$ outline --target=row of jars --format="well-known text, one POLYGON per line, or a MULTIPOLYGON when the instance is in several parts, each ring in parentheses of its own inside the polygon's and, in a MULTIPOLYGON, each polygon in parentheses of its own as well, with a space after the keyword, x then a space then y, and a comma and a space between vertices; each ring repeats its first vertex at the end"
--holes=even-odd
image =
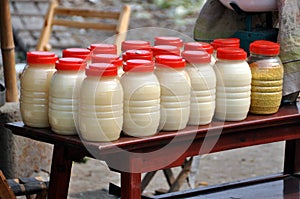
POLYGON ((202 125, 209 124, 213 118, 229 121, 238 121, 246 118, 249 110, 253 113, 262 114, 269 114, 277 112, 281 99, 283 71, 281 62, 277 56, 279 52, 279 45, 275 43, 266 41, 257 41, 252 43, 250 47, 251 55, 246 63, 247 55, 245 51, 237 47, 217 48, 216 54, 217 60, 215 64, 211 59, 212 47, 203 50, 204 43, 191 42, 190 45, 195 49, 187 49, 189 45, 185 43, 185 50, 181 53, 178 46, 174 49, 168 45, 159 45, 152 47, 153 51, 149 51, 140 45, 141 50, 127 50, 132 43, 146 44, 144 41, 125 41, 122 47, 124 51, 122 58, 116 55, 115 45, 91 45, 92 55, 89 50, 67 49, 63 51, 63 58, 58 59, 54 53, 44 52, 28 52, 27 57, 28 67, 24 70, 21 80, 21 112, 24 123, 29 126, 36 127, 46 127, 50 125, 53 131, 59 134, 68 135, 79 133, 85 140, 94 141, 109 141, 118 139, 122 130, 127 135, 139 137, 154 135, 158 131, 173 131, 182 129, 189 125, 202 125), (101 48, 105 49, 107 54, 102 54, 101 48), (152 54, 156 54, 154 65, 152 54), (174 50, 168 53, 168 49, 174 50))

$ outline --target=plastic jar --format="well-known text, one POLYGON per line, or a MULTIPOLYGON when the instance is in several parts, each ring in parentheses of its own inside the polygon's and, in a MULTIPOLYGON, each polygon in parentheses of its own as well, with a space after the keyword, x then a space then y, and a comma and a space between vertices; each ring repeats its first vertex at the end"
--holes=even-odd
POLYGON ((213 55, 216 59, 217 53, 217 49, 221 47, 228 47, 239 48, 240 46, 240 39, 238 38, 217 38, 219 39, 214 39, 212 43, 210 44, 212 45, 214 49, 213 55))
POLYGON ((100 142, 117 140, 120 136, 123 122, 123 90, 118 77, 117 76, 117 68, 115 65, 107 63, 93 63, 86 70, 86 77, 83 81, 80 91, 79 116, 79 131, 82 138, 88 141, 96 141, 100 142))
POLYGON ((209 43, 203 42, 186 42, 188 43, 184 43, 184 50, 187 51, 203 51, 203 50, 207 52, 207 53, 211 55, 211 62, 212 66, 214 64, 216 60, 215 59, 212 55, 214 51, 214 48, 209 43))
POLYGON ((128 50, 146 50, 151 51, 151 47, 150 42, 141 40, 125 40, 127 41, 123 41, 121 45, 121 51, 124 52, 128 50))
POLYGON ((51 128, 55 133, 63 135, 73 135, 77 134, 75 125, 77 121, 79 97, 79 92, 81 83, 84 78, 84 74, 86 63, 83 59, 77 58, 60 58, 56 63, 56 71, 51 79, 49 97, 49 121, 51 128))
POLYGON ((169 45, 177 47, 179 49, 181 49, 183 46, 183 42, 179 37, 165 36, 158 36, 160 37, 155 37, 154 42, 154 44, 155 46, 160 45, 169 45))
POLYGON ((178 55, 179 57, 180 53, 180 48, 179 50, 176 46, 164 45, 156 45, 158 46, 153 46, 152 50, 154 58, 155 57, 159 55, 178 55))
POLYGON ((115 54, 94 54, 93 53, 91 62, 94 63, 110 63, 115 65, 118 69, 118 76, 120 77, 124 72, 122 68, 123 64, 123 62, 122 58, 115 54))
POLYGON ((92 54, 117 54, 117 46, 114 44, 109 44, 97 43, 93 43, 95 44, 91 44, 88 49, 90 50, 92 54))
POLYGON ((188 43, 184 43, 184 50, 187 51, 203 51, 203 50, 210 54, 210 55, 212 54, 214 49, 213 49, 212 45, 208 44, 210 43, 202 42, 186 42, 188 43))
POLYGON ((239 121, 245 119, 249 110, 250 105, 251 83, 251 71, 249 66, 247 62, 246 63, 247 53, 243 49, 239 48, 231 48, 218 48, 217 55, 217 60, 214 66, 215 71, 217 80, 216 97, 216 101, 215 118, 222 120, 231 121, 239 121))
POLYGON ((156 68, 155 73, 159 81, 161 89, 161 113, 160 124, 159 129, 167 131, 171 131, 178 130, 185 128, 188 122, 190 111, 190 91, 191 93, 190 79, 185 69, 185 61, 182 57, 173 55, 160 55, 156 57, 156 68))
POLYGON ((152 51, 144 50, 129 50, 125 51, 122 55, 123 61, 126 62, 127 60, 134 59, 140 59, 152 61, 153 57, 153 55, 152 51))
POLYGON ((91 51, 87 49, 83 48, 67 48, 62 51, 62 57, 67 57, 80 58, 86 61, 88 65, 89 63, 90 65, 91 59, 91 51))
POLYGON ((202 125, 209 124, 212 120, 214 113, 215 109, 216 87, 216 76, 211 64, 210 65, 211 59, 211 55, 204 51, 183 51, 182 55, 186 62, 186 70, 190 78, 191 82, 191 96, 190 113, 188 125, 202 125))
POLYGON ((148 60, 132 59, 127 61, 124 65, 124 69, 125 73, 121 78, 121 83, 123 87, 124 91, 124 115, 123 132, 128 135, 136 137, 141 137, 150 136, 156 134, 159 125, 160 117, 160 86, 157 78, 154 74, 154 63, 148 60))
POLYGON ((276 43, 262 40, 258 40, 250 44, 250 55, 248 61, 252 74, 251 101, 250 112, 257 114, 272 114, 277 112, 281 103, 282 95, 283 78, 284 70, 283 66, 279 57, 280 45, 276 43))
POLYGON ((33 51, 27 53, 27 65, 22 73, 20 81, 21 90, 20 91, 20 110, 23 122, 27 125, 33 127, 38 127, 40 128, 49 127, 48 112, 48 107, 49 89, 51 78, 55 70, 55 63, 58 58, 54 53, 50 52, 33 51))

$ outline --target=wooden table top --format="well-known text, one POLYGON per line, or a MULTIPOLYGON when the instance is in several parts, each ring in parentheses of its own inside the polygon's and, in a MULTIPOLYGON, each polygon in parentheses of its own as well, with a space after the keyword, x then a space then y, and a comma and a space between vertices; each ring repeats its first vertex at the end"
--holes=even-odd
POLYGON ((268 115, 257 115, 249 114, 245 120, 237 122, 231 122, 213 121, 210 125, 196 126, 187 126, 184 130, 165 132, 158 132, 156 135, 149 137, 138 138, 122 135, 119 140, 111 142, 92 142, 82 141, 79 136, 65 136, 56 134, 49 128, 37 128, 29 127, 20 122, 9 123, 4 126, 11 129, 14 134, 53 144, 62 143, 74 147, 80 147, 87 146, 91 148, 96 148, 103 152, 108 152, 114 148, 118 147, 128 151, 145 148, 154 147, 159 144, 160 145, 166 144, 175 139, 179 142, 193 138, 204 138, 209 133, 210 136, 218 135, 221 131, 222 134, 238 132, 239 131, 255 129, 267 127, 274 127, 285 124, 300 123, 300 102, 295 103, 297 104, 286 105, 280 108, 276 114, 268 115))
POLYGON ((68 158, 73 160, 87 156, 105 161, 112 168, 118 171, 121 170, 128 172, 140 172, 140 173, 177 166, 182 164, 186 157, 204 154, 237 148, 286 140, 300 139, 300 103, 282 106, 276 114, 268 115, 257 115, 249 114, 245 120, 237 122, 231 122, 213 121, 210 125, 196 126, 188 126, 182 130, 174 132, 159 132, 155 135, 150 137, 138 138, 121 135, 121 138, 116 141, 110 142, 88 142, 83 140, 78 136, 64 136, 53 133, 50 128, 34 128, 26 126, 21 122, 9 123, 4 126, 12 130, 13 134, 19 135, 39 141, 61 146, 66 148, 68 158))

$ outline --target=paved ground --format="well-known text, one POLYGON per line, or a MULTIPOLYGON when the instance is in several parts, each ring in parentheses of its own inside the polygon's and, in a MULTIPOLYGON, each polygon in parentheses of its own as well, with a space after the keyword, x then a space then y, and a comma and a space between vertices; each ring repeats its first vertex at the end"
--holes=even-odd
MULTIPOLYGON (((283 152, 284 142, 279 142, 270 144, 244 148, 207 155, 201 157, 199 167, 199 172, 196 178, 196 187, 201 186, 210 185, 252 177, 280 172, 283 167, 283 152)), ((119 174, 114 172, 109 171, 105 163, 92 159, 88 159, 87 163, 81 164, 75 163, 73 167, 69 193, 69 199, 93 199, 98 198, 105 199, 116 198, 107 193, 109 181, 119 185, 119 174)), ((164 188, 168 188, 168 186, 161 171, 156 174, 156 175, 143 194, 153 194, 157 189, 164 188)), ((186 182, 181 189, 183 190, 189 188, 186 182)), ((175 173, 178 173, 179 169, 178 168, 174 168, 175 173)))

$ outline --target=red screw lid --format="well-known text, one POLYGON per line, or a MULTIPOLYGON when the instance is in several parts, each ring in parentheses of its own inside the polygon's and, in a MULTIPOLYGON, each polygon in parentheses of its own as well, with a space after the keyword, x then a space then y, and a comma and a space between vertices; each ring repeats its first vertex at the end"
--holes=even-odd
POLYGON ((159 37, 155 37, 154 45, 167 45, 176 46, 177 48, 181 48, 183 45, 183 41, 178 37, 165 36, 161 36, 159 37))
POLYGON ((166 45, 156 45, 158 46, 153 46, 152 51, 153 52, 153 56, 162 55, 180 55, 180 52, 179 48, 175 47, 176 46, 166 45))
POLYGON ((212 54, 214 49, 213 49, 212 45, 208 44, 210 43, 202 42, 188 42, 184 44, 184 50, 193 51, 201 51, 205 50, 207 53, 212 54))
POLYGON ((89 76, 116 76, 117 74, 117 68, 114 64, 106 63, 93 63, 89 65, 89 66, 86 70, 86 75, 89 76))
POLYGON ((146 60, 140 59, 130 59, 124 64, 123 69, 126 72, 153 72, 154 70, 154 65, 153 61, 146 60))
POLYGON ((117 54, 117 46, 114 44, 108 44, 98 43, 94 43, 96 44, 91 44, 89 48, 88 49, 94 54, 117 54))
POLYGON ((152 61, 153 57, 152 51, 142 50, 128 50, 124 52, 122 56, 123 57, 123 61, 126 61, 132 59, 142 59, 152 61))
POLYGON ((55 64, 56 60, 57 62, 58 56, 54 54, 56 53, 51 52, 39 51, 33 51, 31 52, 27 52, 27 63, 32 64, 55 64))
POLYGON ((208 52, 201 50, 203 51, 184 51, 182 52, 182 56, 186 61, 186 62, 194 64, 201 63, 199 64, 206 63, 210 63, 211 61, 211 55, 207 53, 208 52))
POLYGON ((280 45, 277 43, 269 41, 263 40, 259 40, 252 42, 250 45, 250 52, 257 54, 266 55, 279 55, 280 51, 280 45))
POLYGON ((232 47, 239 48, 240 46, 240 39, 236 38, 221 38, 219 39, 214 39, 212 43, 211 44, 215 50, 221 47, 232 47))
POLYGON ((86 60, 90 59, 90 50, 83 48, 67 48, 62 51, 62 57, 71 57, 80 58, 86 60))
POLYGON ((180 56, 172 55, 160 55, 156 57, 156 64, 157 62, 158 66, 163 67, 180 68, 184 68, 185 67, 185 63, 186 63, 184 59, 180 56))
POLYGON ((114 54, 93 54, 92 57, 92 63, 110 63, 116 65, 118 67, 122 65, 123 60, 118 55, 114 54))
POLYGON ((86 63, 83 59, 79 58, 68 57, 66 58, 60 58, 56 63, 56 69, 59 70, 83 70, 85 69, 87 64, 86 63))
POLYGON ((121 50, 124 52, 128 50, 151 50, 151 47, 150 42, 146 41, 138 40, 126 40, 128 41, 123 41, 121 45, 121 50))
POLYGON ((218 48, 217 53, 217 57, 218 59, 233 60, 246 60, 247 56, 247 54, 244 50, 240 48, 226 47, 218 48))

